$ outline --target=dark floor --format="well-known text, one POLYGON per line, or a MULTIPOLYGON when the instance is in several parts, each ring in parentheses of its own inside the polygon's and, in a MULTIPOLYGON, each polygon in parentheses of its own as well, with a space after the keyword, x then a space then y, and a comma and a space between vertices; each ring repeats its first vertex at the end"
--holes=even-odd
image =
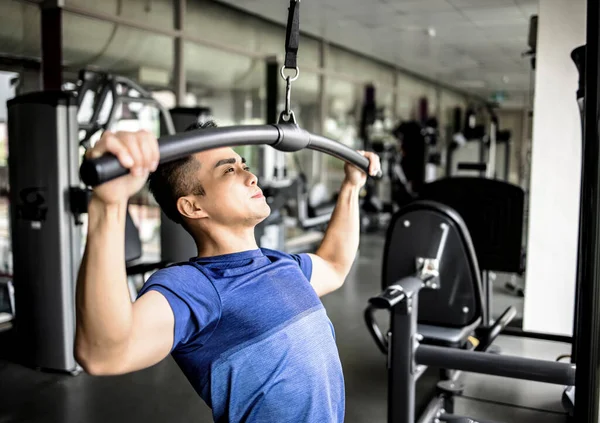
MULTIPOLYGON (((97 423, 212 422, 210 411, 196 395, 171 358, 149 369, 121 377, 91 377, 85 374, 74 377, 39 372, 0 360, 0 423, 16 422, 73 423, 97 423)), ((380 286, 379 277, 383 239, 375 236, 363 236, 360 253, 351 275, 342 289, 323 298, 323 302, 334 325, 345 374, 347 396, 346 423, 382 423, 386 421, 386 379, 385 358, 375 346, 364 325, 362 313, 369 297, 377 293, 380 286)), ((456 413, 493 421, 515 423, 556 423, 565 421, 560 402, 562 387, 496 377, 467 374, 465 380, 467 387, 463 397, 456 400, 456 413)), ((570 352, 570 345, 505 336, 497 339, 503 353, 553 360, 559 355, 570 352)), ((495 311, 499 314, 508 304, 516 304, 522 314, 522 299, 504 294, 502 278, 498 278, 494 292, 495 311)), ((383 313, 380 320, 385 321, 383 313)))

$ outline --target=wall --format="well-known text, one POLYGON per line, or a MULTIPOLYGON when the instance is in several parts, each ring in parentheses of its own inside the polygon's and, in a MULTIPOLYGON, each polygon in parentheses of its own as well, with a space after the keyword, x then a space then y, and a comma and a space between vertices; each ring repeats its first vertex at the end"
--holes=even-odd
POLYGON ((572 335, 578 237, 578 223, 581 161, 581 137, 580 120, 575 95, 578 79, 577 71, 570 58, 570 53, 575 47, 585 43, 586 16, 586 2, 582 0, 545 0, 540 2, 537 63, 534 108, 530 205, 525 305, 524 312, 524 330, 567 335, 572 335))

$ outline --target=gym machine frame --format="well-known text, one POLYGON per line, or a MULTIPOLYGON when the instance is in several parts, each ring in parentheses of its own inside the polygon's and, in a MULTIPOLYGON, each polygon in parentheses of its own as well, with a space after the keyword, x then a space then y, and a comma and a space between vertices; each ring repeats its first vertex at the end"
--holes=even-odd
MULTIPOLYGON (((415 402, 416 382, 427 366, 550 383, 561 385, 575 385, 575 364, 531 359, 526 358, 427 345, 420 345, 420 336, 417 332, 418 310, 418 299, 420 290, 439 286, 439 281, 434 280, 431 273, 422 274, 404 278, 389 287, 379 295, 368 300, 374 309, 386 309, 392 311, 391 328, 387 338, 388 360, 388 423, 415 423, 415 402)), ((459 416, 446 414, 443 396, 433 398, 418 422, 427 423, 436 419, 443 421, 455 421, 459 416)), ((500 331, 492 330, 488 340, 482 340, 486 344, 492 341, 500 331)), ((501 329, 503 318, 497 320, 497 327, 501 329)))
POLYGON ((388 381, 388 423, 414 423, 416 412, 416 383, 429 366, 449 370, 449 379, 437 385, 442 394, 434 396, 420 416, 418 423, 426 423, 442 421, 459 421, 472 422, 471 418, 452 415, 453 410, 452 395, 462 390, 454 383, 462 371, 480 373, 570 386, 575 384, 575 365, 568 363, 530 359, 519 357, 493 354, 486 351, 514 316, 516 312, 515 308, 510 308, 498 318, 474 350, 469 350, 420 344, 423 338, 417 331, 419 296, 421 289, 440 290, 443 282, 440 277, 440 265, 444 258, 447 236, 446 230, 438 244, 436 258, 418 258, 416 272, 412 275, 401 279, 388 287, 379 295, 368 300, 370 304, 364 315, 367 326, 377 345, 387 355, 388 381), (385 339, 375 320, 374 313, 375 309, 384 309, 391 312, 391 326, 385 339))

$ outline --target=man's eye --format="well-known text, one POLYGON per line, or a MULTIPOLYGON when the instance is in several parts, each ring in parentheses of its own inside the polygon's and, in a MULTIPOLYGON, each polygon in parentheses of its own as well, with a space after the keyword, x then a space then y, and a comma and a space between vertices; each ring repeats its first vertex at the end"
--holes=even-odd
POLYGON ((231 167, 227 169, 226 172, 227 173, 235 170, 233 169, 235 168, 231 167))
POLYGON ((243 169, 246 171, 250 171, 250 167, 247 166, 243 169))

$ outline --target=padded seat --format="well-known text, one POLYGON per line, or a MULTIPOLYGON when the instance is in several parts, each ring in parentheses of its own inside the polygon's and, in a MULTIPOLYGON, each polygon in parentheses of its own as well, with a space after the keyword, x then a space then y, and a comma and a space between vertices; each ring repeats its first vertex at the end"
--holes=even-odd
POLYGON ((478 328, 481 323, 481 318, 479 318, 470 325, 458 328, 454 328, 422 324, 418 324, 417 331, 423 338, 422 343, 432 345, 458 348, 462 348, 467 341, 469 336, 478 328))

